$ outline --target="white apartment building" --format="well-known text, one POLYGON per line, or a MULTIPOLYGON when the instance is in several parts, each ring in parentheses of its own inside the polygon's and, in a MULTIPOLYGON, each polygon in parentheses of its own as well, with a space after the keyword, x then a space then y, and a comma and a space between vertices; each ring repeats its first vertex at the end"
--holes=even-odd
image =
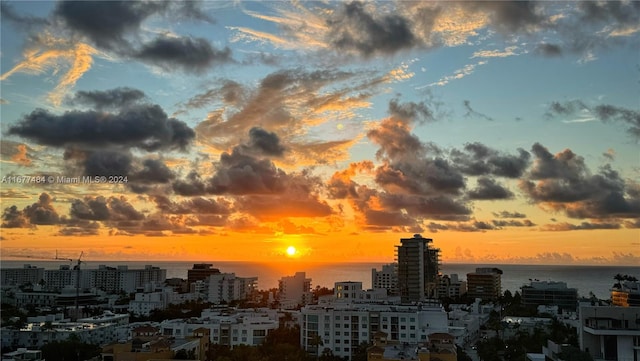
POLYGON ((345 282, 338 282, 334 283, 334 295, 333 299, 325 299, 323 303, 331 303, 332 301, 362 303, 371 302, 373 303, 381 301, 390 301, 392 300, 385 289, 380 289, 362 290, 362 282, 347 281, 345 282))
POLYGON ((68 265, 62 265, 56 270, 45 270, 44 273, 45 288, 52 291, 59 291, 65 288, 70 287, 76 288, 78 285, 82 289, 90 288, 91 284, 91 275, 89 271, 82 269, 78 270, 73 268, 68 265), (79 276, 79 282, 77 281, 79 276))
POLYGON ((232 348, 239 345, 258 345, 262 343, 270 331, 277 329, 279 325, 278 316, 275 310, 261 309, 243 309, 239 310, 229 309, 221 310, 205 310, 200 318, 194 318, 186 320, 179 319, 163 321, 160 325, 162 335, 179 338, 192 334, 197 328, 205 328, 210 330, 210 341, 215 344, 226 345, 232 348))
POLYGON ((144 293, 136 293, 134 300, 129 301, 129 311, 136 315, 149 316, 151 311, 158 309, 161 310, 166 309, 172 300, 173 290, 169 291, 163 290, 163 291, 144 293))
POLYGON ((294 276, 288 276, 282 277, 279 281, 279 294, 278 296, 281 307, 285 309, 294 309, 300 305, 304 305, 312 300, 311 285, 311 279, 306 277, 306 272, 296 272, 294 276))
POLYGON ((117 293, 123 291, 129 293, 133 293, 149 284, 163 284, 166 279, 166 270, 151 265, 147 265, 142 269, 130 269, 125 265, 115 267, 111 267, 103 265, 99 265, 98 269, 91 269, 86 271, 90 273, 90 287, 100 289, 110 293, 117 293))
POLYGON ((235 273, 220 273, 209 275, 206 280, 205 279, 207 299, 210 303, 218 304, 225 302, 230 302, 236 300, 241 300, 249 298, 256 289, 257 285, 257 277, 236 277, 235 273))
POLYGON ((590 306, 580 306, 579 310, 580 318, 579 337, 580 349, 589 353, 595 361, 609 360, 628 361, 640 360, 640 317, 640 307, 590 306))
POLYGON ((398 272, 397 274, 398 267, 397 263, 392 263, 383 265, 380 271, 374 268, 371 271, 371 281, 372 289, 385 289, 389 295, 394 295, 398 293, 398 272))
POLYGON ((44 279, 44 268, 42 268, 28 264, 24 264, 22 268, 0 268, 0 283, 3 287, 10 286, 18 286, 28 284, 34 285, 44 279))
POLYGON ((481 318, 479 314, 474 314, 467 310, 463 309, 462 305, 451 305, 452 310, 448 312, 449 332, 451 334, 455 337, 455 342, 457 345, 464 346, 470 341, 476 339, 479 335, 481 322, 481 318))
POLYGON ((317 305, 312 305, 302 308, 301 343, 304 349, 314 354, 322 353, 325 348, 331 349, 334 355, 350 359, 362 342, 372 342, 374 333, 381 331, 388 334, 388 339, 400 342, 415 343, 426 341, 429 334, 437 332, 448 332, 447 314, 440 305, 410 306, 371 304, 343 304, 337 303, 332 307, 325 307, 317 305), (315 346, 316 335, 322 340, 322 346, 315 346))

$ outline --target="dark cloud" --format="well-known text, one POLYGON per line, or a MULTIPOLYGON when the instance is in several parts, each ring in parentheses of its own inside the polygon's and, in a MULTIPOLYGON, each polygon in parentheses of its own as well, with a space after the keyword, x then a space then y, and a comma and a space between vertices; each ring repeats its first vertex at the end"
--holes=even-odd
POLYGON ((223 199, 216 200, 199 197, 194 198, 180 202, 174 202, 167 197, 162 195, 151 196, 160 211, 167 214, 211 214, 226 215, 230 214, 232 207, 231 203, 223 199))
POLYGON ((554 155, 537 142, 532 149, 536 159, 532 168, 527 176, 521 180, 520 189, 535 203, 545 204, 556 210, 563 210, 569 217, 582 219, 586 218, 597 219, 628 218, 637 218, 640 214, 640 193, 636 184, 625 182, 618 173, 608 165, 601 168, 597 174, 592 174, 586 166, 582 157, 578 156, 568 149, 554 155))
POLYGON ((65 236, 94 236, 99 234, 100 224, 94 221, 78 221, 68 224, 59 230, 58 235, 65 236))
POLYGON ((54 225, 59 223, 60 218, 53 206, 53 198, 47 193, 42 193, 39 197, 38 201, 29 206, 26 206, 23 210, 19 210, 15 205, 7 208, 5 210, 2 217, 3 222, 2 225, 3 228, 22 228, 34 225, 54 225))
POLYGON ((245 196, 238 199, 238 208, 242 211, 262 221, 276 221, 288 217, 326 217, 333 214, 332 208, 324 201, 320 200, 317 195, 311 194, 303 191, 298 193, 294 186, 286 196, 262 195, 257 195, 245 196))
POLYGON ((530 221, 530 220, 526 219, 522 221, 516 220, 492 220, 492 224, 497 227, 532 227, 536 225, 530 221))
POLYGON ((144 61, 161 67, 168 70, 179 68, 186 72, 194 72, 198 73, 202 72, 213 65, 225 63, 232 61, 231 55, 231 51, 228 47, 221 50, 214 49, 206 39, 202 38, 195 38, 183 37, 179 38, 169 37, 161 37, 143 45, 133 56, 144 61))
POLYGON ((511 191, 500 184, 494 179, 485 177, 481 177, 477 179, 478 186, 474 189, 469 191, 468 195, 470 199, 479 200, 488 200, 509 199, 514 197, 514 195, 511 191))
POLYGON ((129 178, 134 182, 145 184, 167 183, 176 178, 175 174, 161 159, 145 159, 142 163, 142 168, 132 173, 123 173, 126 174, 131 174, 129 178))
POLYGON ((475 221, 467 223, 460 223, 449 225, 449 230, 452 230, 462 232, 485 232, 489 230, 496 230, 496 227, 486 222, 482 221, 475 221))
POLYGON ((2 228, 26 228, 30 226, 29 219, 25 216, 24 212, 19 210, 17 206, 14 205, 9 207, 5 208, 2 218, 2 228))
POLYGON ((249 135, 249 140, 247 144, 241 146, 242 152, 249 154, 254 154, 268 156, 280 157, 284 154, 285 148, 281 145, 279 137, 274 132, 268 132, 263 129, 258 127, 250 128, 249 135))
POLYGON ((284 192, 287 188, 288 182, 290 178, 284 171, 278 168, 268 159, 258 159, 241 153, 237 148, 231 154, 223 153, 220 158, 220 162, 216 172, 210 181, 208 191, 214 194, 257 194, 280 193, 284 192))
POLYGON ((637 139, 640 139, 640 111, 627 109, 611 105, 603 105, 594 106, 593 111, 596 116, 603 121, 608 122, 619 122, 624 123, 629 126, 628 131, 631 135, 637 139))
POLYGON ((111 176, 115 175, 120 176, 127 176, 131 174, 131 170, 132 158, 130 154, 115 151, 105 150, 90 152, 84 162, 84 174, 92 176, 111 176))
POLYGON ((365 220, 368 225, 374 225, 378 227, 386 228, 398 226, 413 226, 417 225, 416 221, 413 217, 397 212, 377 210, 368 209, 364 211, 365 220))
POLYGON ((405 212, 412 217, 442 220, 466 220, 471 213, 471 209, 462 201, 443 195, 438 195, 426 197, 417 197, 413 195, 407 195, 386 193, 378 194, 381 204, 387 209, 399 212, 405 212))
POLYGON ((492 18, 489 22, 494 28, 506 35, 511 35, 516 32, 532 32, 538 27, 542 25, 545 19, 540 3, 533 1, 481 1, 477 2, 467 2, 463 4, 469 8, 484 11, 492 18))
POLYGON ((444 224, 440 224, 432 222, 430 222, 427 226, 427 230, 428 228, 431 233, 436 233, 439 231, 444 230, 448 230, 449 228, 448 226, 444 224))
POLYGON ((231 52, 229 48, 218 50, 212 47, 205 39, 186 37, 159 37, 147 43, 142 43, 140 34, 144 21, 155 15, 166 15, 177 21, 184 19, 197 20, 213 23, 213 19, 200 10, 200 1, 142 1, 62 1, 57 4, 54 14, 75 34, 86 38, 98 48, 114 52, 120 56, 135 58, 168 70, 180 69, 186 72, 200 72, 217 63, 225 63, 231 61, 231 52))
POLYGON ((619 123, 629 126, 628 131, 635 139, 640 139, 640 111, 628 109, 621 107, 607 104, 603 104, 594 106, 589 106, 579 100, 574 100, 565 102, 552 102, 546 114, 547 118, 552 118, 560 116, 592 116, 604 122, 619 123))
POLYGON ((123 197, 111 197, 107 198, 99 196, 97 197, 85 197, 84 200, 76 199, 72 201, 70 212, 71 220, 78 220, 104 221, 111 226, 123 221, 128 222, 145 220, 145 215, 136 210, 133 205, 129 203, 127 199, 123 197))
POLYGON ((84 200, 76 199, 72 201, 70 212, 71 217, 82 220, 106 221, 110 219, 110 211, 108 207, 106 198, 100 196, 94 198, 88 197, 84 200))
POLYGON ((102 91, 79 91, 71 98, 66 101, 70 105, 83 105, 92 107, 98 110, 107 109, 116 109, 123 108, 138 102, 146 97, 143 91, 126 87, 120 87, 118 88, 102 91))
POLYGON ((28 206, 24 209, 24 213, 29 220, 31 224, 40 225, 51 225, 55 224, 59 221, 59 217, 56 211, 53 206, 53 200, 51 196, 46 193, 42 193, 39 198, 38 202, 37 202, 30 206, 28 206))
POLYGON ((609 23, 613 22, 619 25, 631 25, 636 26, 640 21, 640 4, 634 1, 630 2, 613 2, 580 1, 577 5, 581 11, 582 15, 581 21, 591 23, 609 23))
POLYGON ((526 215, 522 213, 517 212, 504 211, 500 211, 502 212, 494 212, 493 215, 500 218, 526 218, 526 215))
POLYGON ((426 123, 435 121, 436 119, 434 112, 425 102, 418 102, 420 103, 410 102, 401 103, 396 99, 392 99, 389 103, 389 114, 394 118, 398 118, 410 122, 426 123))
POLYGON ((518 155, 512 155, 504 154, 488 147, 485 145, 477 142, 465 145, 464 152, 455 149, 451 151, 451 160, 457 169, 464 174, 476 176, 491 175, 512 178, 517 178, 521 176, 530 164, 530 154, 522 149, 518 149, 518 155))
POLYGON ((188 19, 198 20, 213 24, 217 21, 202 11, 201 7, 202 1, 194 0, 189 1, 178 1, 171 4, 175 6, 175 11, 171 9, 171 16, 178 15, 188 19))
POLYGON ((557 57, 562 55, 562 49, 560 45, 547 43, 541 43, 536 46, 536 47, 534 51, 538 54, 548 57, 557 57))
POLYGON ((106 49, 126 48, 130 46, 126 38, 128 34, 137 32, 146 18, 165 9, 167 2, 145 1, 59 1, 56 6, 55 15, 62 19, 69 28, 87 37, 98 47, 106 49))
POLYGON ((471 107, 471 104, 469 100, 465 100, 464 99, 463 104, 466 110, 465 117, 476 117, 490 121, 493 121, 494 119, 482 113, 478 112, 471 107))
POLYGON ((379 126, 370 130, 366 136, 381 147, 376 154, 379 159, 382 158, 396 159, 413 155, 423 154, 426 148, 419 138, 410 132, 411 129, 408 124, 394 120, 393 117, 382 121, 379 126))
POLYGON ((392 189, 397 188, 409 193, 427 195, 441 192, 454 195, 459 194, 465 186, 465 181, 463 177, 447 160, 439 158, 427 159, 413 163, 409 162, 396 162, 392 164, 385 164, 377 168, 375 178, 376 183, 387 189, 392 189))
POLYGON ((200 175, 195 171, 191 171, 184 180, 179 179, 174 182, 172 186, 174 192, 180 195, 185 196, 189 196, 202 195, 206 193, 205 189, 206 187, 200 175))
POLYGON ((544 226, 543 229, 549 231, 561 231, 584 230, 589 230, 612 229, 617 229, 621 228, 619 223, 599 223, 583 222, 579 224, 562 223, 556 224, 549 224, 544 226))
POLYGON ((580 111, 589 109, 587 105, 581 101, 577 100, 562 102, 555 102, 555 101, 550 104, 548 112, 546 113, 547 117, 552 117, 555 115, 573 115, 580 111))
POLYGON ((368 12, 364 4, 357 1, 342 5, 327 22, 330 29, 329 33, 330 41, 338 50, 357 53, 364 57, 371 57, 377 55, 389 55, 403 49, 407 49, 415 45, 416 40, 407 19, 395 14, 376 16, 368 12))
POLYGON ((106 113, 95 111, 72 111, 66 112, 62 115, 55 115, 43 109, 37 109, 20 119, 17 124, 9 128, 9 134, 16 135, 36 141, 40 144, 60 147, 70 145, 80 145, 86 147, 124 146, 137 148, 148 151, 177 149, 185 150, 195 137, 195 132, 183 122, 173 118, 169 118, 159 105, 142 104, 128 107, 117 113, 106 113))

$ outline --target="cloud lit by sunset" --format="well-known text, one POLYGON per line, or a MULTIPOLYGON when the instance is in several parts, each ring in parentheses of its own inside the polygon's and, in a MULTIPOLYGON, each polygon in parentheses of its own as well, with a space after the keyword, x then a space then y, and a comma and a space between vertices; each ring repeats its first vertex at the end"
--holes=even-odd
POLYGON ((491 263, 561 263, 635 265, 640 264, 640 110, 638 100, 638 61, 640 10, 636 2, 325 2, 53 2, 2 2, 1 105, 1 254, 52 254, 58 250, 96 260, 202 260, 280 262, 390 262, 399 239, 417 232, 434 239, 444 262, 491 263))

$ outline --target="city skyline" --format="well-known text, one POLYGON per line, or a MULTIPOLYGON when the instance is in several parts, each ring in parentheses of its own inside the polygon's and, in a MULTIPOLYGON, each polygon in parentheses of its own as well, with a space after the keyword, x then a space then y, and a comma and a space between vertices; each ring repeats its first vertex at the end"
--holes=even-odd
POLYGON ((392 262, 399 239, 418 233, 433 240, 443 262, 480 263, 640 265, 640 81, 640 2, 299 2, 20 2, 2 1, 1 68, 1 244, 3 260, 13 255, 83 257, 89 260, 134 260, 313 262, 392 262))

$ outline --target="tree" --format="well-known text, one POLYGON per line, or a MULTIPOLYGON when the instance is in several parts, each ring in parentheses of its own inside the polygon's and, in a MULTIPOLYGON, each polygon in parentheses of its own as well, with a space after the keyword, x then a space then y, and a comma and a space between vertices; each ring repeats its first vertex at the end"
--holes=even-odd
POLYGON ((45 345, 41 348, 43 359, 51 361, 87 360, 99 356, 101 352, 101 348, 96 345, 81 342, 78 338, 72 336, 66 341, 61 342, 57 341, 52 342, 45 345))
POLYGON ((613 278, 617 281, 614 285, 614 287, 619 288, 621 287, 621 281, 625 279, 625 276, 620 273, 617 273, 613 278))

